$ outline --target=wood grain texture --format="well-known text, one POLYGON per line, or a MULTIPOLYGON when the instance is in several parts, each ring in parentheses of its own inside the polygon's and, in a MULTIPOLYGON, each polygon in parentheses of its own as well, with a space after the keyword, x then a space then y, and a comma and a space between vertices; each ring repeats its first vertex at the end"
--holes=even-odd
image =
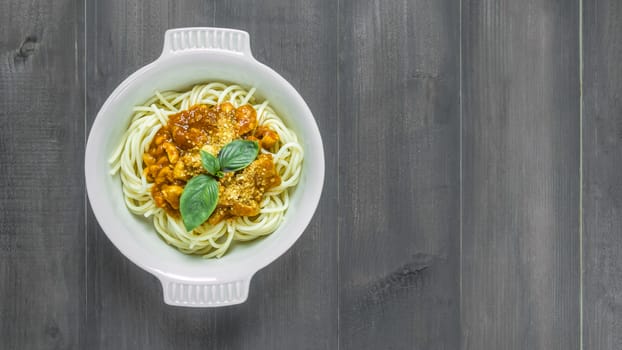
POLYGON ((622 349, 622 181, 619 174, 622 161, 622 3, 614 0, 583 1, 583 52, 580 48, 579 1, 543 0, 338 0, 180 0, 60 0, 0 1, 0 349, 465 349, 622 349), (220 26, 248 30, 254 55, 294 85, 309 104, 319 125, 326 152, 326 182, 320 206, 307 231, 289 251, 254 277, 246 304, 217 309, 190 309, 165 306, 159 281, 130 262, 107 239, 86 204, 83 171, 85 133, 105 99, 126 76, 159 56, 165 29, 189 26, 220 26), (584 61, 582 88, 579 81, 581 53, 584 61))
MULTIPOLYGON (((294 246, 279 259, 262 270, 254 277, 248 302, 241 312, 223 312, 223 315, 237 315, 242 318, 252 320, 243 329, 244 337, 240 341, 240 349, 337 349, 337 284, 337 230, 338 220, 337 178, 338 122, 336 113, 337 97, 337 2, 330 0, 255 1, 231 0, 216 4, 216 26, 244 29, 250 33, 253 56, 274 69, 292 84, 306 101, 313 113, 321 132, 326 156, 324 193, 311 224, 294 246)), ((215 326, 213 331, 221 336, 227 334, 227 329, 215 326)))
POLYGON ((462 300, 462 349, 579 349, 579 77, 578 2, 546 0, 510 1, 464 1, 462 9, 463 177, 462 300))
POLYGON ((84 292, 84 226, 85 204, 83 170, 84 133, 83 62, 78 53, 83 47, 78 13, 82 11, 81 2, 69 0, 52 1, 2 1, 0 5, 0 111, 0 348, 9 350, 34 349, 58 349, 79 348, 82 341, 85 297, 84 292))
POLYGON ((622 349, 622 176, 622 76, 622 2, 610 0, 584 1, 583 52, 584 61, 583 84, 584 101, 583 112, 583 281, 583 320, 584 350, 622 349))
MULTIPOLYGON (((242 305, 218 309, 199 309, 175 308, 163 304, 161 286, 155 278, 133 265, 112 246, 91 215, 88 222, 88 245, 89 349, 169 349, 173 348, 194 349, 216 348, 221 349, 335 349, 337 341, 336 247, 337 197, 329 196, 323 198, 315 218, 299 242, 282 257, 255 275, 251 284, 249 299, 242 305)), ((217 26, 243 29, 249 31, 254 55, 280 73, 296 87, 314 112, 320 127, 327 152, 327 190, 336 193, 337 156, 335 152, 337 141, 335 110, 336 102, 336 38, 332 31, 336 26, 336 6, 330 1, 255 2, 232 1, 226 2, 180 1, 96 1, 87 8, 88 58, 88 114, 91 122, 101 104, 119 82, 136 69, 156 58, 161 50, 164 31, 169 28, 189 26, 217 26)))
POLYGON ((459 57, 459 7, 456 1, 379 1, 340 1, 339 88, 339 251, 340 349, 457 349, 459 345, 459 57))
MULTIPOLYGON (((216 320, 213 312, 202 310, 186 310, 169 307, 163 304, 162 289, 156 278, 134 265, 116 249, 101 230, 89 209, 87 228, 87 272, 87 317, 88 340, 87 349, 163 349, 180 348, 187 349, 213 347, 226 348, 206 331, 216 320)), ((178 26, 213 25, 214 4, 201 1, 182 1, 178 2, 133 0, 129 1, 97 1, 89 2, 86 9, 87 51, 87 113, 89 129, 99 108, 115 87, 130 74, 142 66, 156 59, 161 54, 164 30, 178 26)))

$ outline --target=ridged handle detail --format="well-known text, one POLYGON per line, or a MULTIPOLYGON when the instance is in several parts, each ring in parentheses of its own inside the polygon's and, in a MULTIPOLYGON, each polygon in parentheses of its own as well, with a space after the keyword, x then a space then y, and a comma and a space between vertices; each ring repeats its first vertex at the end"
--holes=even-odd
POLYGON ((185 28, 173 29, 166 31, 162 56, 190 50, 220 50, 247 56, 252 56, 250 48, 250 41, 248 32, 239 30, 222 28, 218 28, 199 27, 197 28, 185 28))
POLYGON ((239 280, 223 283, 177 281, 166 277, 160 277, 163 287, 164 300, 167 304, 179 306, 198 307, 213 307, 231 305, 242 303, 248 298, 249 280, 239 280))

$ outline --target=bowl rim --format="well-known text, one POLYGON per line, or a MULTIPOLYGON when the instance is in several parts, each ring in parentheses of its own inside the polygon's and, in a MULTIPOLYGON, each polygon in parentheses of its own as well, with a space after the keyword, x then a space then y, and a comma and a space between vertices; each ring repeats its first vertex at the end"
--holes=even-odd
MULTIPOLYGON (((294 87, 278 73, 253 57, 250 50, 250 41, 248 33, 235 29, 200 27, 171 29, 166 32, 163 52, 157 59, 133 72, 117 86, 102 105, 97 114, 89 131, 85 151, 85 163, 86 190, 93 213, 103 231, 117 249, 133 263, 159 278, 164 288, 164 300, 169 304, 185 306, 216 306, 236 304, 245 301, 248 295, 248 285, 253 275, 259 270, 275 260, 293 246, 308 226, 318 206, 324 183, 325 169, 324 148, 317 123, 309 107, 294 87), (304 111, 303 115, 293 117, 305 119, 305 127, 310 127, 311 142, 314 148, 313 152, 318 168, 313 169, 312 187, 310 191, 305 191, 304 200, 310 210, 297 216, 299 230, 291 232, 276 244, 270 254, 259 254, 253 267, 242 271, 234 271, 225 279, 216 276, 189 276, 144 262, 144 257, 125 246, 111 226, 110 218, 103 215, 100 206, 104 205, 95 194, 98 185, 90 174, 94 171, 94 164, 97 160, 93 155, 104 136, 101 125, 109 112, 130 89, 145 75, 153 74, 154 68, 170 64, 192 55, 205 55, 207 54, 245 60, 249 67, 255 70, 262 70, 286 90, 294 100, 294 104, 304 111), (208 288, 225 285, 237 292, 237 299, 231 295, 220 297, 211 289, 206 289, 206 293, 213 292, 212 298, 206 298, 204 303, 197 301, 198 297, 184 298, 185 288, 189 290, 195 287, 208 288), (195 47, 184 47, 184 40, 188 41, 188 36, 192 39, 192 32, 199 40, 201 34, 220 36, 225 44, 208 47, 190 43, 195 47)), ((241 85, 249 85, 240 80, 241 85)), ((308 153, 304 152, 307 160, 308 153)))

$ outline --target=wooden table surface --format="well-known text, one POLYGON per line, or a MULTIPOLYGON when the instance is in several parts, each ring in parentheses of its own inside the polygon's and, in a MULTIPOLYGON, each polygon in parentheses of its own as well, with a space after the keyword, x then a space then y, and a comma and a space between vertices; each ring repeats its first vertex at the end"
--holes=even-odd
POLYGON ((0 349, 304 349, 622 349, 622 2, 615 0, 364 0, 221 1, 109 0, 5 0, 0 3, 0 349), (100 229, 86 199, 83 167, 86 136, 103 101, 124 78, 159 55, 165 29, 185 26, 222 26, 249 31, 254 55, 289 80, 307 101, 319 124, 326 151, 326 179, 321 203, 308 229, 290 251, 254 276, 247 303, 216 309, 189 309, 163 305, 160 282, 122 256, 100 229))

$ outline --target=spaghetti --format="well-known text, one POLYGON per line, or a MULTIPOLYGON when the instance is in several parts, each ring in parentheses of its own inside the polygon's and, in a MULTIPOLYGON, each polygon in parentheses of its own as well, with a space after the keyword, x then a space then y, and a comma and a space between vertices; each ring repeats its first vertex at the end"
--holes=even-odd
POLYGON ((125 202, 130 212, 152 218, 156 231, 164 241, 178 249, 183 253, 200 255, 206 258, 220 257, 228 251, 234 241, 250 241, 273 232, 278 228, 289 205, 289 190, 297 184, 300 177, 304 151, 298 141, 296 134, 286 127, 282 120, 270 106, 268 101, 259 101, 254 95, 255 89, 246 90, 239 86, 214 82, 195 86, 184 92, 168 91, 156 94, 142 105, 134 107, 134 112, 129 126, 120 143, 110 159, 111 175, 120 174, 125 202), (169 117, 200 104, 211 106, 220 105, 225 102, 229 102, 236 108, 250 103, 257 112, 257 120, 258 126, 268 127, 278 134, 279 142, 268 150, 260 149, 263 154, 271 154, 277 172, 281 179, 281 183, 265 192, 261 201, 259 215, 251 217, 244 216, 227 219, 212 225, 206 222, 190 232, 187 232, 181 219, 170 215, 162 208, 156 205, 151 193, 153 184, 145 177, 143 156, 159 129, 168 124, 169 117))

